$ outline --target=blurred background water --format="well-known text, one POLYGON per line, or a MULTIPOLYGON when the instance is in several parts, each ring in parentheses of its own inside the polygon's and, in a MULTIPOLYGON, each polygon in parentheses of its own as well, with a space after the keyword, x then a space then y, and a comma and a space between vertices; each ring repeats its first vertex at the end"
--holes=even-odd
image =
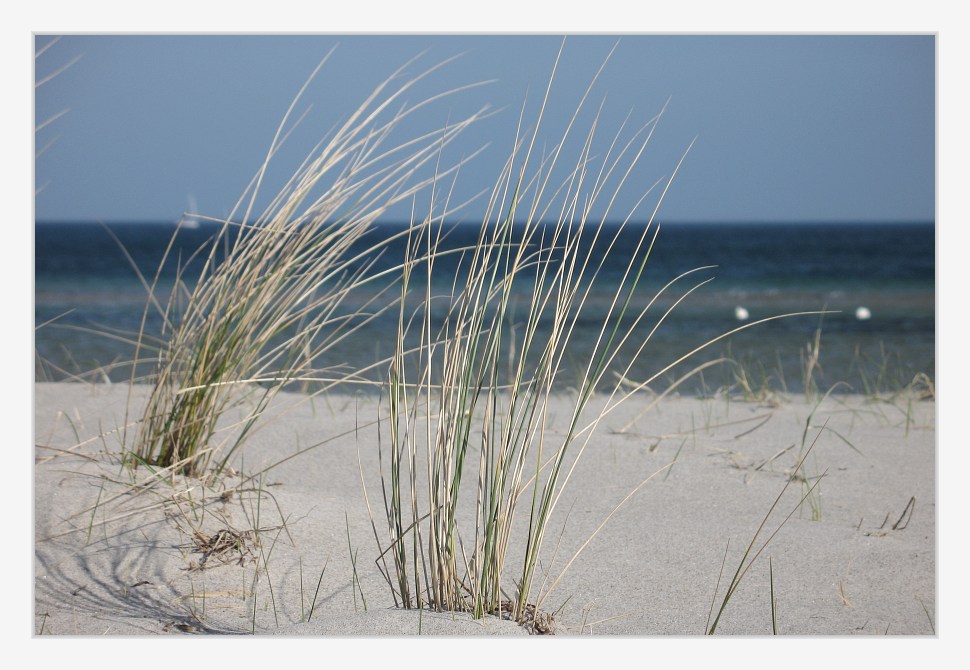
MULTIPOLYGON (((695 347, 746 322, 788 312, 834 310, 834 315, 793 317, 762 324, 713 344, 688 362, 661 375, 650 387, 659 391, 685 371, 705 361, 725 356, 736 362, 710 368, 677 390, 705 394, 736 384, 740 364, 752 385, 790 392, 801 391, 807 347, 820 329, 819 367, 814 378, 821 389, 843 380, 857 392, 890 391, 909 383, 920 372, 935 380, 935 226, 931 223, 901 224, 712 223, 663 225, 632 304, 644 306, 666 282, 691 269, 713 265, 682 280, 663 295, 635 332, 644 337, 668 308, 702 279, 714 278, 690 294, 665 319, 626 376, 635 382, 647 379, 695 347)), ((170 223, 37 223, 35 225, 35 372, 37 380, 61 380, 84 374, 92 378, 128 379, 134 349, 131 338, 140 329, 147 293, 114 235, 146 278, 153 277, 176 228, 170 223)), ((576 383, 595 343, 603 318, 643 229, 632 224, 622 233, 582 311, 566 357, 560 384, 565 388, 576 383)), ((390 310, 329 351, 323 364, 362 367, 392 353, 397 312, 390 310)), ((216 225, 202 222, 196 227, 180 227, 170 260, 161 273, 162 293, 171 288, 179 258, 183 261, 218 232, 216 225)), ((435 292, 447 293, 460 269, 460 254, 441 256, 431 277, 435 292)), ((460 225, 451 228, 443 246, 456 249, 474 244, 479 227, 460 225)), ((404 256, 404 239, 387 244, 373 270, 394 267, 404 256)), ((397 234, 403 225, 377 225, 368 239, 373 242, 397 234)), ((161 329, 161 318, 149 309, 145 331, 153 335, 161 329)), ((350 296, 349 309, 365 303, 374 293, 363 289, 350 296)), ((614 369, 623 370, 640 341, 625 348, 614 369)), ((601 258, 614 228, 592 250, 592 258, 601 258)), ((190 278, 201 268, 198 262, 189 264, 184 275, 190 278)), ((517 300, 525 310, 525 294, 517 300)))

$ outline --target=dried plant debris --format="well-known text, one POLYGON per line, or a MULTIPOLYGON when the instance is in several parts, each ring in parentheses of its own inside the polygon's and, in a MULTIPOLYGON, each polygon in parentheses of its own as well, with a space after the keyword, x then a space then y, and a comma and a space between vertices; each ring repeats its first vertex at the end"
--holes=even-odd
POLYGON ((908 526, 913 514, 915 510, 916 499, 914 495, 908 501, 902 513, 895 523, 893 523, 891 527, 887 528, 886 527, 891 517, 891 512, 887 512, 886 516, 881 526, 875 531, 869 531, 864 534, 867 536, 875 536, 879 537, 884 536, 893 531, 903 530, 908 526))
POLYGON ((257 557, 254 550, 258 547, 258 537, 252 530, 240 532, 224 527, 208 537, 198 531, 194 532, 192 551, 202 553, 202 558, 197 562, 191 560, 189 571, 203 570, 207 567, 210 560, 215 559, 222 564, 235 563, 239 565, 244 565, 255 562, 257 557))
MULTIPOLYGON (((555 634, 556 627, 556 623, 552 614, 543 611, 536 608, 534 604, 529 603, 525 607, 522 620, 518 622, 530 632, 530 634, 543 635, 550 635, 555 634)), ((514 604, 511 600, 505 600, 501 602, 501 613, 503 618, 511 619, 513 614, 514 604)))

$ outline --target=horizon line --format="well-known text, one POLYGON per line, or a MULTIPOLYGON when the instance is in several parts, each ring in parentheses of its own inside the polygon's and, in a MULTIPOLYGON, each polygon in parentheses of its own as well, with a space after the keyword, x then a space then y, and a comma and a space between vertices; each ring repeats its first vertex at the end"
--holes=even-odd
MULTIPOLYGON (((936 225, 936 219, 845 219, 683 219, 655 220, 653 225, 841 225, 936 225)), ((121 218, 111 219, 79 218, 73 219, 63 218, 35 219, 34 225, 168 225, 174 227, 178 226, 179 220, 153 218, 121 218)), ((403 220, 376 220, 373 225, 400 226, 407 226, 410 222, 403 220)), ((481 222, 457 220, 443 221, 443 225, 460 226, 480 226, 481 222)), ((215 220, 198 221, 199 225, 210 226, 220 225, 223 221, 215 220)), ((605 221, 606 226, 618 226, 623 224, 623 220, 605 221)), ((628 221, 626 225, 645 225, 647 221, 628 221)), ((556 221, 541 221, 539 225, 554 225, 556 221)), ((516 221, 514 225, 523 225, 525 221, 516 221)), ((597 225, 594 221, 586 225, 597 225)))

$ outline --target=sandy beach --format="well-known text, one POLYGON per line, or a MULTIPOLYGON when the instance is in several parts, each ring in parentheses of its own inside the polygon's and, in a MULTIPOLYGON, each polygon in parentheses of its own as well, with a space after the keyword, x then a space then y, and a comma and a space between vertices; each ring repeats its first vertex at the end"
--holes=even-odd
MULTIPOLYGON (((638 418, 651 396, 633 398, 603 420, 579 462, 556 511, 540 565, 544 591, 559 578, 538 607, 551 616, 557 636, 691 636, 704 634, 746 549, 808 444, 816 442, 802 469, 808 481, 793 481, 762 529, 752 553, 792 514, 751 566, 719 618, 717 634, 771 635, 773 594, 776 632, 796 636, 933 636, 936 632, 936 402, 903 397, 879 401, 858 396, 831 396, 818 407, 797 395, 776 404, 669 396, 638 418), (655 476, 596 532, 604 518, 653 472, 655 476), (818 487, 798 504, 819 475, 818 487), (592 536, 564 574, 562 569, 592 536)), ((233 459, 233 472, 209 481, 154 477, 144 466, 132 471, 120 466, 123 425, 137 418, 148 387, 129 387, 40 382, 34 386, 34 634, 55 636, 248 634, 293 636, 528 635, 526 628, 494 616, 478 622, 467 615, 399 610, 375 561, 387 534, 382 508, 377 397, 334 394, 308 399, 291 393, 278 396, 267 420, 233 459), (363 491, 365 487, 375 521, 372 525, 363 491)), ((553 399, 553 412, 566 412, 569 394, 553 399)))

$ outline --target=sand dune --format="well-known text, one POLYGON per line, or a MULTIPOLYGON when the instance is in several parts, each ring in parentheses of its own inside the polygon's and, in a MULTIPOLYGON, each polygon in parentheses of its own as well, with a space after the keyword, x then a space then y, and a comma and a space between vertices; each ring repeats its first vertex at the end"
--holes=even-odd
MULTIPOLYGON (((526 629, 494 616, 478 622, 466 615, 398 610, 374 559, 380 554, 362 492, 363 476, 381 542, 386 538, 381 505, 376 398, 336 394, 312 400, 284 393, 272 407, 284 416, 264 424, 234 461, 235 472, 212 481, 155 478, 144 467, 130 472, 119 461, 128 397, 127 385, 35 384, 34 551, 34 632, 46 635, 177 635, 215 633, 302 636, 523 635, 526 629)), ((722 565, 718 605, 743 553, 794 467, 813 406, 798 396, 776 406, 723 399, 669 398, 630 425, 649 398, 633 399, 604 421, 579 463, 554 518, 540 569, 547 587, 608 514, 644 478, 668 465, 611 518, 540 604, 560 635, 629 636, 700 635, 707 626, 722 565)), ((794 509, 792 516, 755 562, 723 612, 718 634, 770 635, 772 631, 769 570, 770 556, 778 633, 798 635, 934 635, 936 611, 935 402, 875 402, 854 395, 827 399, 811 418, 807 441, 818 440, 803 469, 809 480, 824 474, 815 494, 798 507, 806 487, 794 481, 761 532, 765 540, 794 509)), ((147 389, 136 386, 128 421, 133 421, 147 389)), ((569 395, 560 395, 552 408, 565 414, 569 395)))

